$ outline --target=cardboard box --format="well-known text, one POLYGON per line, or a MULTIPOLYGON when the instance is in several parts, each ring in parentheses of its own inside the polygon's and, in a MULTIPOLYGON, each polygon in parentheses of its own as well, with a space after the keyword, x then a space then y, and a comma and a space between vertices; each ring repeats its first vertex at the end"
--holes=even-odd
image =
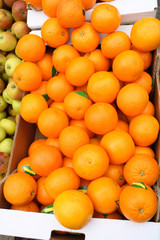
MULTIPOLYGON (((121 220, 101 219, 93 218, 88 225, 86 225, 83 229, 77 230, 70 230, 64 227, 58 222, 53 214, 37 213, 18 211, 9 209, 9 204, 5 200, 3 194, 3 184, 7 177, 2 180, 0 187, 0 213, 1 219, 0 230, 0 234, 5 235, 22 237, 36 239, 68 240, 75 239, 95 240, 99 239, 104 240, 108 239, 113 240, 117 239, 122 240, 143 240, 141 239, 150 240, 160 240, 160 195, 157 193, 160 189, 160 177, 154 187, 154 188, 158 196, 158 210, 156 216, 152 221, 144 223, 136 223, 126 220, 121 220), (77 233, 81 235, 61 235, 55 231, 65 231, 71 233, 77 233)), ((15 134, 15 138, 12 155, 12 160, 9 166, 8 173, 13 173, 16 169, 18 162, 27 155, 28 148, 34 139, 41 137, 36 129, 36 125, 27 123, 20 117, 18 121, 18 126, 15 134)), ((160 123, 160 84, 159 79, 160 49, 157 49, 154 54, 152 72, 154 88, 151 97, 156 109, 156 117, 160 123)), ((160 139, 159 137, 154 145, 157 159, 160 166, 160 139)))

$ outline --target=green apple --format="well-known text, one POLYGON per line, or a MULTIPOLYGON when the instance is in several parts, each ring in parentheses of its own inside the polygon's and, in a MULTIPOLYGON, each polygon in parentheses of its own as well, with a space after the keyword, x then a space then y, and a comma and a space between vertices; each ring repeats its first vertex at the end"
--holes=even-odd
POLYGON ((8 104, 6 102, 2 96, 0 96, 0 112, 2 112, 6 109, 8 104))
POLYGON ((12 103, 12 107, 14 111, 18 114, 20 112, 21 102, 20 100, 13 100, 12 103))
POLYGON ((2 74, 1 78, 2 76, 2 80, 5 80, 3 81, 8 82, 9 77, 8 76, 5 72, 3 73, 2 74))
POLYGON ((1 113, 0 111, 0 120, 7 117, 7 115, 6 111, 2 111, 1 113))
POLYGON ((9 97, 6 91, 6 89, 5 89, 2 94, 3 97, 6 102, 6 103, 11 104, 12 104, 12 99, 10 98, 9 97))
POLYGON ((17 58, 17 56, 12 52, 11 52, 6 55, 6 59, 13 58, 17 58))
POLYGON ((5 88, 5 84, 3 80, 0 78, 0 95, 2 93, 5 88))
POLYGON ((5 9, 0 9, 0 29, 4 30, 9 29, 12 25, 13 21, 13 17, 10 11, 9 11, 5 9))
POLYGON ((8 135, 13 135, 15 131, 16 125, 16 123, 12 120, 5 118, 1 120, 0 123, 0 127, 2 127, 8 135))
POLYGON ((7 108, 7 111, 10 116, 16 116, 18 114, 14 111, 16 110, 13 110, 12 105, 9 104, 7 108))
POLYGON ((11 51, 15 49, 17 43, 17 39, 16 38, 12 33, 5 31, 3 32, 1 32, 0 35, 0 49, 3 51, 7 51, 7 52, 11 51))
POLYGON ((9 82, 6 88, 7 95, 8 95, 10 99, 15 100, 21 100, 23 95, 23 91, 20 89, 18 87, 14 81, 10 81, 12 82, 9 82))
POLYGON ((32 31, 31 30, 28 26, 26 22, 22 21, 16 21, 18 22, 14 22, 11 28, 12 34, 13 34, 19 39, 25 35, 30 33, 28 32, 32 31))
POLYGON ((5 63, 5 70, 6 74, 10 77, 13 77, 13 73, 15 69, 21 62, 21 60, 17 57, 15 58, 9 58, 5 63))
POLYGON ((16 122, 15 117, 16 116, 8 116, 7 119, 11 120, 15 122, 16 122))
POLYGON ((0 152, 4 152, 5 153, 10 154, 12 149, 13 139, 9 138, 6 138, 0 142, 0 152))
POLYGON ((0 53, 0 74, 2 74, 4 72, 5 68, 6 57, 4 55, 0 53))
POLYGON ((1 127, 0 128, 0 142, 6 137, 6 133, 4 129, 1 127))

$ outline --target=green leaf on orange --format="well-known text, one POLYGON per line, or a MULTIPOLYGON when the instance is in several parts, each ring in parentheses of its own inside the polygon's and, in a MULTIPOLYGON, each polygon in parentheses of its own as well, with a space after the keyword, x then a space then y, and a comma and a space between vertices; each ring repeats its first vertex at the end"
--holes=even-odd
POLYGON ((53 77, 58 74, 58 72, 53 65, 52 70, 52 77, 53 77))
POLYGON ((75 91, 76 93, 80 95, 89 99, 88 95, 86 93, 82 91, 75 91))
POLYGON ((50 97, 46 94, 41 95, 44 97, 47 102, 50 100, 50 97))

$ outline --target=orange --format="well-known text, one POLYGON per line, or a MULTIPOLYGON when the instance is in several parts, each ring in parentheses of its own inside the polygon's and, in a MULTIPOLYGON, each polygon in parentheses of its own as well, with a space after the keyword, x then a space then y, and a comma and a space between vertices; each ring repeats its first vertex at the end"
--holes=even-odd
POLYGON ((58 21, 62 27, 69 28, 73 28, 80 27, 83 23, 85 19, 85 12, 84 5, 83 5, 81 0, 62 0, 58 3, 57 10, 57 17, 58 21))
POLYGON ((68 118, 64 111, 61 110, 55 107, 54 107, 46 109, 42 112, 41 113, 38 119, 38 127, 40 131, 44 136, 53 138, 57 138, 62 130, 66 127, 68 126, 68 118))
POLYGON ((58 150, 59 148, 59 139, 57 138, 47 138, 45 142, 46 145, 48 145, 56 147, 58 150))
POLYGON ((157 161, 152 157, 146 154, 144 154, 140 153, 135 155, 131 158, 128 161, 125 165, 124 168, 124 177, 126 181, 130 184, 134 183, 135 182, 142 182, 150 186, 153 186, 156 182, 158 180, 159 174, 159 167, 157 161))
POLYGON ((95 211, 94 210, 93 218, 98 218, 113 219, 123 219, 121 215, 117 212, 116 211, 112 213, 108 214, 102 214, 95 211))
POLYGON ((89 143, 89 139, 88 135, 85 130, 79 127, 75 126, 70 126, 65 128, 64 128, 60 134, 59 139, 59 146, 62 153, 66 156, 70 158, 72 158, 76 150, 82 146, 89 143))
POLYGON ((89 185, 87 190, 87 194, 91 200, 93 204, 95 210, 100 213, 104 214, 108 214, 112 213, 117 210, 117 205, 116 203, 119 199, 121 189, 119 185, 112 179, 108 177, 100 177, 100 178, 93 180, 89 185))
POLYGON ((53 48, 59 47, 60 46, 64 44, 68 41, 69 35, 69 30, 65 28, 62 27, 59 23, 57 19, 58 18, 48 18, 43 24, 41 28, 41 34, 42 38, 47 45, 53 48))
POLYGON ((60 102, 64 101, 64 100, 68 93, 69 93, 74 90, 74 88, 66 79, 65 75, 61 73, 49 79, 46 89, 46 91, 48 95, 51 99, 55 101, 60 102))
POLYGON ((73 167, 78 176, 87 180, 92 180, 96 178, 100 177, 105 173, 108 168, 109 164, 109 159, 107 154, 103 148, 97 145, 91 144, 87 144, 81 147, 76 150, 73 156, 73 167))
POLYGON ((29 62, 21 62, 15 69, 13 75, 13 79, 16 84, 18 87, 19 88, 24 91, 30 91, 35 90, 40 87, 42 80, 42 74, 40 69, 35 63, 29 62))
POLYGON ((47 103, 43 96, 42 96, 38 94, 31 93, 24 96, 21 102, 20 113, 23 119, 27 122, 32 123, 36 123, 40 114, 43 110, 47 109, 48 107, 47 103))
POLYGON ((28 151, 28 156, 30 156, 32 152, 38 148, 39 146, 43 145, 46 141, 46 139, 37 139, 33 141, 30 145, 28 151))
POLYGON ((92 61, 85 57, 78 57, 71 60, 66 69, 66 78, 68 82, 75 86, 81 86, 85 84, 94 72, 95 71, 94 67, 94 63, 92 61))
POLYGON ((29 61, 34 62, 40 61, 44 56, 46 49, 45 43, 44 42, 42 38, 37 35, 33 34, 27 34, 20 38, 17 44, 16 49, 19 57, 25 61, 29 61))
POLYGON ((93 7, 96 2, 96 0, 81 0, 86 10, 87 10, 93 7))
POLYGON ((152 102, 150 101, 149 100, 145 108, 142 113, 142 114, 146 114, 154 116, 155 112, 155 108, 152 102))
POLYGON ((132 27, 130 36, 132 44, 138 49, 142 51, 152 51, 156 49, 160 44, 160 20, 156 18, 152 17, 144 17, 134 23, 133 27, 132 27))
POLYGON ((81 86, 76 87, 75 90, 85 92, 87 95, 87 87, 88 81, 87 83, 81 86))
POLYGON ((88 108, 91 106, 92 102, 89 98, 87 94, 81 91, 72 91, 65 97, 64 102, 64 106, 65 110, 69 117, 70 117, 77 120, 81 120, 83 119, 88 108))
POLYGON ((122 185, 121 188, 121 193, 122 191, 125 187, 129 185, 127 182, 126 184, 122 185))
POLYGON ((58 0, 53 0, 55 1, 49 0, 41 0, 42 2, 42 8, 44 12, 47 16, 51 18, 56 17, 57 6, 59 2, 58 0))
POLYGON ((64 226, 71 229, 78 229, 82 228, 89 223, 93 215, 93 211, 94 211, 92 202, 91 201, 87 195, 79 191, 75 190, 68 190, 59 194, 55 200, 53 208, 54 214, 58 221, 64 226))
POLYGON ((98 145, 100 144, 100 140, 97 138, 90 138, 90 142, 88 143, 98 145))
POLYGON ((45 186, 46 177, 40 177, 37 182, 37 190, 36 199, 40 204, 44 205, 48 205, 53 204, 54 200, 46 191, 45 186))
POLYGON ((90 98, 95 102, 104 102, 111 103, 115 100, 120 89, 120 85, 118 80, 114 75, 112 72, 100 71, 95 73, 90 77, 87 87, 87 92, 90 98))
POLYGON ((92 132, 87 128, 85 123, 84 120, 76 120, 72 119, 71 121, 70 119, 70 126, 75 126, 80 127, 85 130, 89 137, 90 138, 92 138, 94 135, 94 133, 92 132))
POLYGON ((107 152, 111 164, 120 165, 126 162, 134 155, 135 149, 135 145, 131 137, 128 133, 124 131, 115 130, 108 133, 102 137, 100 144, 105 150, 107 152))
POLYGON ((136 80, 142 73, 144 69, 144 62, 141 56, 136 52, 132 50, 127 50, 118 54, 113 61, 112 67, 113 71, 113 72, 118 79, 125 82, 132 82, 136 80))
MULTIPOLYGON (((82 178, 80 178, 80 187, 88 187, 89 183, 90 185, 91 180, 87 180, 82 178)), ((80 188, 79 189, 80 191, 80 188)))
POLYGON ((26 3, 28 7, 30 7, 34 10, 38 10, 38 11, 42 10, 42 0, 25 0, 26 3))
POLYGON ((123 176, 124 174, 123 173, 124 165, 119 165, 109 164, 109 166, 107 170, 104 175, 105 177, 109 177, 113 179, 119 186, 122 186, 125 182, 124 176, 123 176))
POLYGON ((123 121, 127 123, 127 125, 129 121, 127 116, 118 108, 117 107, 116 111, 117 109, 118 119, 123 121))
POLYGON ((39 176, 30 168, 29 157, 25 157, 27 158, 24 158, 18 163, 17 168, 17 172, 20 173, 24 173, 24 172, 32 176, 35 180, 39 179, 40 176, 39 176))
POLYGON ((149 155, 150 156, 154 158, 155 158, 155 154, 153 150, 151 149, 153 148, 148 147, 144 147, 136 146, 135 149, 135 154, 140 154, 140 153, 149 155))
POLYGON ((42 80, 47 81, 52 77, 52 69, 53 65, 52 62, 52 58, 50 54, 46 53, 42 59, 39 61, 35 63, 39 66, 40 70, 41 68, 42 76, 42 80))
POLYGON ((147 91, 143 87, 136 83, 132 83, 128 84, 122 88, 120 90, 117 96, 117 105, 122 112, 128 116, 135 116, 142 113, 142 112, 148 104, 149 98, 147 91))
POLYGON ((119 26, 121 21, 121 17, 119 12, 117 8, 111 5, 107 4, 101 4, 97 6, 93 9, 91 16, 91 23, 95 29, 99 32, 104 33, 110 33, 115 31, 119 26))
POLYGON ((64 157, 63 160, 62 167, 69 167, 73 168, 72 159, 70 158, 64 157))
POLYGON ((115 109, 111 104, 105 103, 94 103, 94 104, 90 106, 86 112, 84 120, 86 125, 89 130, 97 134, 103 135, 110 131, 112 131, 116 126, 118 121, 118 117, 117 113, 115 109))
POLYGON ((130 39, 126 33, 121 31, 116 31, 118 32, 114 32, 107 35, 102 39, 101 46, 102 53, 108 58, 114 59, 112 58, 114 58, 120 53, 126 50, 130 50, 131 48, 131 43, 130 39))
POLYGON ((65 73, 67 65, 68 65, 71 60, 75 58, 80 56, 78 52, 73 46, 66 44, 63 45, 55 49, 52 56, 52 62, 56 70, 61 73, 65 73))
POLYGON ((133 139, 136 145, 141 146, 149 146, 153 144, 156 140, 158 136, 159 130, 159 124, 156 118, 150 115, 140 114, 132 119, 129 125, 129 133, 133 139))
POLYGON ((139 78, 138 78, 133 82, 138 84, 145 88, 149 95, 152 89, 152 78, 150 74, 144 71, 143 71, 139 78))
POLYGON ((82 26, 74 29, 73 30, 71 34, 71 40, 72 44, 79 52, 86 53, 94 51, 98 46, 100 42, 100 36, 99 32, 94 29, 90 22, 85 22, 82 26))
POLYGON ((132 45, 131 48, 133 50, 140 54, 143 59, 144 63, 144 70, 146 70, 151 66, 153 57, 152 54, 152 52, 150 51, 147 52, 141 51, 136 48, 132 45))
POLYGON ((62 156, 59 150, 55 147, 43 144, 44 145, 39 146, 36 150, 31 153, 29 161, 31 168, 31 169, 39 175, 42 176, 46 176, 50 174, 51 172, 60 167, 61 167, 62 163, 62 156))
POLYGON ((129 131, 129 127, 127 123, 126 122, 122 120, 118 120, 118 122, 114 130, 121 130, 127 132, 129 131))
POLYGON ((152 189, 151 187, 142 183, 136 183, 125 187, 121 193, 119 202, 120 208, 124 216, 128 219, 137 222, 145 222, 150 220, 155 214, 157 210, 157 199, 156 195, 152 189))
POLYGON ((54 171, 48 175, 45 181, 45 188, 49 195, 54 199, 62 192, 67 190, 71 190, 72 189, 77 190, 80 184, 80 179, 72 168, 68 167, 62 167, 54 171))
POLYGON ((44 97, 47 93, 46 92, 47 81, 42 81, 40 87, 35 90, 29 91, 32 93, 41 94, 39 95, 44 95, 44 97))
POLYGON ((40 210, 37 204, 33 201, 30 202, 24 205, 11 205, 11 208, 9 209, 16 210, 24 211, 31 212, 40 212, 40 210))
POLYGON ((59 109, 65 112, 64 103, 65 102, 53 102, 50 106, 50 107, 54 107, 59 109))
POLYGON ((111 63, 109 59, 105 57, 100 49, 97 49, 89 53, 86 53, 84 56, 88 57, 94 64, 95 70, 95 72, 102 71, 108 71, 111 65, 111 63))
POLYGON ((29 175, 26 173, 14 173, 8 177, 4 184, 3 189, 3 193, 6 200, 10 203, 14 205, 24 205, 32 201, 34 198, 36 194, 37 188, 37 184, 33 177, 29 175))

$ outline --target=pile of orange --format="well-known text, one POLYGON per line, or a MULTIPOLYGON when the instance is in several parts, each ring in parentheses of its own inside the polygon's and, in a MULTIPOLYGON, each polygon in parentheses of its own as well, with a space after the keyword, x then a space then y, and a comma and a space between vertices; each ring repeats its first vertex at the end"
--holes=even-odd
MULTIPOLYGON (((133 25, 130 37, 125 33, 117 30, 121 22, 121 18, 117 8, 106 3, 98 5, 92 12, 91 22, 85 22, 85 11, 93 6, 96 1, 70 0, 53 1, 49 0, 41 0, 42 8, 49 18, 43 25, 41 31, 42 37, 27 35, 21 38, 17 45, 17 53, 24 61, 14 71, 13 78, 20 89, 31 92, 22 99, 20 112, 23 119, 28 122, 36 124, 44 139, 35 140, 28 149, 28 156, 20 162, 17 168, 17 173, 12 174, 6 181, 4 185, 4 195, 7 201, 12 204, 11 208, 29 211, 36 211, 41 208, 44 213, 51 208, 59 222, 66 227, 73 229, 79 229, 86 225, 92 217, 126 219, 141 222, 150 221, 157 211, 157 197, 152 188, 159 176, 159 169, 152 146, 158 137, 159 129, 159 124, 154 115, 155 111, 154 105, 149 101, 152 88, 152 78, 148 71, 152 61, 152 51, 160 45, 160 22, 157 18, 146 17, 139 20, 133 25), (100 33, 106 33, 100 44, 100 33), (71 45, 67 44, 70 33, 71 45), (69 28, 73 28, 71 33, 69 28)), ((39 1, 33 1, 32 6, 39 7, 39 1)))

